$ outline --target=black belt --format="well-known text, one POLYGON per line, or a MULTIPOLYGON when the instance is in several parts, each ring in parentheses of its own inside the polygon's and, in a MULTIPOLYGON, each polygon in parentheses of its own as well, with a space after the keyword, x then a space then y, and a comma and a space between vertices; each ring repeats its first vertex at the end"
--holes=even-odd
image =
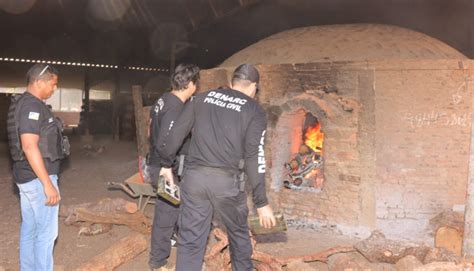
POLYGON ((236 183, 238 184, 239 190, 239 191, 244 192, 245 190, 245 174, 243 174, 243 172, 236 170, 219 168, 215 167, 199 166, 197 166, 192 168, 209 174, 214 175, 229 177, 233 178, 236 183))
POLYGON ((237 170, 226 169, 222 168, 214 167, 203 166, 199 165, 200 166, 193 166, 192 169, 193 169, 214 175, 224 176, 229 177, 236 177, 236 176, 241 173, 237 170))

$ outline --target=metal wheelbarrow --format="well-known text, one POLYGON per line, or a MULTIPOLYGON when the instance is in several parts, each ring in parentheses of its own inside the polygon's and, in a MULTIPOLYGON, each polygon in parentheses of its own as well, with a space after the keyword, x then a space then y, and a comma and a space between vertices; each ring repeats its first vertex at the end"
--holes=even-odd
POLYGON ((129 195, 134 198, 138 198, 138 207, 141 212, 143 212, 145 208, 148 203, 154 203, 149 201, 150 199, 157 196, 157 193, 151 184, 143 182, 139 172, 127 179, 123 183, 111 182, 106 183, 110 188, 114 188, 121 189, 129 195))

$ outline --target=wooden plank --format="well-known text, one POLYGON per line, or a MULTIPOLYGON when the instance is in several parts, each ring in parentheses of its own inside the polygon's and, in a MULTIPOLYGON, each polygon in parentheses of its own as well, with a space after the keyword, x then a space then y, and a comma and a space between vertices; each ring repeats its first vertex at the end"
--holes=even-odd
POLYGON ((76 269, 76 271, 96 270, 97 271, 102 270, 106 271, 110 270, 114 270, 119 266, 129 261, 137 256, 147 249, 148 245, 147 239, 144 235, 140 234, 134 234, 136 235, 129 236, 122 239, 103 252, 93 258, 76 269))
POLYGON ((147 132, 148 130, 148 124, 147 119, 144 118, 143 113, 142 87, 138 85, 134 85, 132 88, 132 94, 133 98, 134 110, 136 129, 136 136, 138 153, 139 157, 146 157, 149 149, 149 144, 147 132))
POLYGON ((81 221, 95 223, 109 224, 124 225, 137 232, 145 234, 149 234, 151 231, 152 221, 141 212, 137 212, 132 214, 119 212, 95 212, 82 208, 76 209, 76 221, 81 221))
POLYGON ((447 227, 441 227, 436 231, 435 240, 435 247, 440 248, 444 248, 455 253, 456 255, 461 256, 462 246, 462 240, 463 234, 456 229, 455 228, 447 227))

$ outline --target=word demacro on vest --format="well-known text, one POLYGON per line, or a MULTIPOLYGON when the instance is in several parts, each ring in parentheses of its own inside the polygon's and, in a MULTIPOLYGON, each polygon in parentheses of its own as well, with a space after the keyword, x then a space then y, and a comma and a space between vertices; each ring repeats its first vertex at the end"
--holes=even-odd
POLYGON ((241 106, 245 105, 247 102, 247 100, 242 98, 234 97, 217 92, 213 91, 209 92, 204 100, 204 103, 214 104, 214 105, 225 108, 237 111, 237 112, 241 112, 241 106))

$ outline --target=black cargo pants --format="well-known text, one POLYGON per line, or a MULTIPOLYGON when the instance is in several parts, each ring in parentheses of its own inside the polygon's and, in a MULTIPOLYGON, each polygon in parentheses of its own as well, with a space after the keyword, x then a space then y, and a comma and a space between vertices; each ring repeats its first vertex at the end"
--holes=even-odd
MULTIPOLYGON (((176 206, 168 202, 164 199, 158 196, 155 203, 155 208, 153 222, 151 237, 151 247, 149 261, 149 266, 153 268, 158 268, 166 264, 171 252, 171 238, 174 231, 177 226, 179 211, 179 205, 176 206)), ((158 180, 160 169, 159 167, 148 166, 148 170, 150 175, 151 180, 158 180)))
POLYGON ((187 169, 180 184, 181 196, 180 214, 178 223, 179 229, 177 260, 176 271, 201 271, 208 238, 210 231, 213 212, 216 211, 220 217, 227 230, 229 242, 232 265, 232 270, 237 271, 253 270, 253 265, 251 261, 252 249, 247 225, 248 210, 246 198, 246 193, 240 191, 235 178, 226 174, 220 174, 210 173, 201 169, 187 169))

